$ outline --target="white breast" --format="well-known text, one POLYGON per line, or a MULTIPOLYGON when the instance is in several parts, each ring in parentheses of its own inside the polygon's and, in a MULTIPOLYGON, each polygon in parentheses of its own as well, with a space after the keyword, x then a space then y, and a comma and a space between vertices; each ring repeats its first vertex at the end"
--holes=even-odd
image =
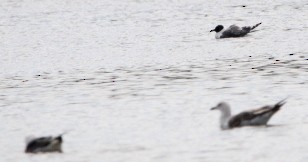
POLYGON ((219 39, 224 31, 225 30, 221 30, 221 31, 216 33, 215 38, 218 39, 219 39))
MULTIPOLYGON (((220 119, 220 127, 222 130, 229 129, 229 121, 230 117, 222 115, 220 119)), ((218 37, 217 39, 219 39, 218 37)))

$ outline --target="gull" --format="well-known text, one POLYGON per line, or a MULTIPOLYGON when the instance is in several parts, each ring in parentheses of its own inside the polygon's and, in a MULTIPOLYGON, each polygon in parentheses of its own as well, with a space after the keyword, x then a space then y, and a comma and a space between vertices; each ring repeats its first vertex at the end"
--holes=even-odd
POLYGON ((245 126, 255 126, 266 125, 270 118, 286 103, 285 100, 287 99, 285 99, 273 105, 270 105, 264 106, 258 109, 243 112, 233 116, 231 116, 231 112, 229 104, 225 102, 221 102, 216 106, 210 109, 213 110, 220 110, 221 112, 220 123, 220 127, 222 130, 245 126))
POLYGON ((35 138, 33 137, 28 137, 26 140, 27 143, 25 151, 27 153, 38 153, 43 152, 41 153, 50 152, 60 152, 61 154, 62 150, 61 145, 63 141, 62 136, 63 135, 58 135, 60 136, 52 137, 53 136, 35 138))
POLYGON ((246 35, 246 34, 250 32, 261 24, 262 23, 259 23, 251 27, 249 26, 239 27, 235 25, 231 25, 229 28, 225 29, 224 29, 223 25, 218 25, 212 30, 209 32, 215 31, 216 33, 215 38, 218 39, 223 38, 238 37, 242 37, 246 35))

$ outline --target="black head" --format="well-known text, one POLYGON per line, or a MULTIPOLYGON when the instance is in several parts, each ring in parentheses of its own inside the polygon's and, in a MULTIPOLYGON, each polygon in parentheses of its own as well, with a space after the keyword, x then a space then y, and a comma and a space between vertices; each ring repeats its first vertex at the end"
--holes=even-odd
POLYGON ((219 31, 223 30, 224 27, 222 25, 218 25, 214 28, 216 29, 214 29, 209 32, 215 31, 216 32, 221 32, 219 31))

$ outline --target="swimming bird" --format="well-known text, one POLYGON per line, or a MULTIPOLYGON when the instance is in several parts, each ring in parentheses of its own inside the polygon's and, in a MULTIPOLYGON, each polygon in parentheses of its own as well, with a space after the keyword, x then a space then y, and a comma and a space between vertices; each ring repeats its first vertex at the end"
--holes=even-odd
POLYGON ((285 99, 273 105, 270 105, 264 106, 258 109, 243 112, 233 116, 231 116, 231 110, 229 104, 225 102, 221 102, 216 106, 210 109, 213 110, 219 110, 221 111, 220 124, 221 129, 229 129, 237 127, 248 126, 255 126, 266 125, 269 120, 272 116, 274 114, 286 103, 285 100, 287 99, 285 99))
POLYGON ((26 139, 27 141, 27 143, 25 151, 27 153, 36 153, 43 152, 41 153, 48 152, 62 152, 62 150, 61 146, 63 141, 62 136, 63 135, 61 135, 54 137, 50 136, 46 137, 32 138, 26 139))
POLYGON ((209 32, 211 32, 215 31, 216 33, 215 38, 218 39, 223 38, 238 37, 242 37, 244 36, 260 25, 262 23, 259 23, 251 27, 249 26, 239 27, 235 25, 231 25, 229 28, 225 29, 224 28, 222 25, 217 25, 214 29, 209 32))

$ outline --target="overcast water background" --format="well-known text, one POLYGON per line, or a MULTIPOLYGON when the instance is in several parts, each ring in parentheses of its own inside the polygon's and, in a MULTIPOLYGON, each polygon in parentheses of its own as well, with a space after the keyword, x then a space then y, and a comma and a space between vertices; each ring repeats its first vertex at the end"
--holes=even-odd
POLYGON ((1 0, 0 7, 0 130, 0 162, 52 162, 56 161, 69 162, 144 162, 148 161, 171 162, 263 161, 291 162, 308 162, 308 0, 240 1, 163 0, 159 1, 120 0, 112 1, 90 0, 1 0), (286 105, 269 122, 274 127, 248 127, 226 131, 221 131, 218 126, 219 112, 208 110, 220 101, 229 101, 234 113, 268 104, 273 104, 286 97, 289 97, 286 105), (63 153, 31 155, 24 153, 26 135, 56 135, 68 131, 64 136, 63 153), (242 38, 215 40, 215 34, 208 32, 219 24, 227 26, 234 24, 242 26, 255 24, 262 22, 256 31, 242 38))

